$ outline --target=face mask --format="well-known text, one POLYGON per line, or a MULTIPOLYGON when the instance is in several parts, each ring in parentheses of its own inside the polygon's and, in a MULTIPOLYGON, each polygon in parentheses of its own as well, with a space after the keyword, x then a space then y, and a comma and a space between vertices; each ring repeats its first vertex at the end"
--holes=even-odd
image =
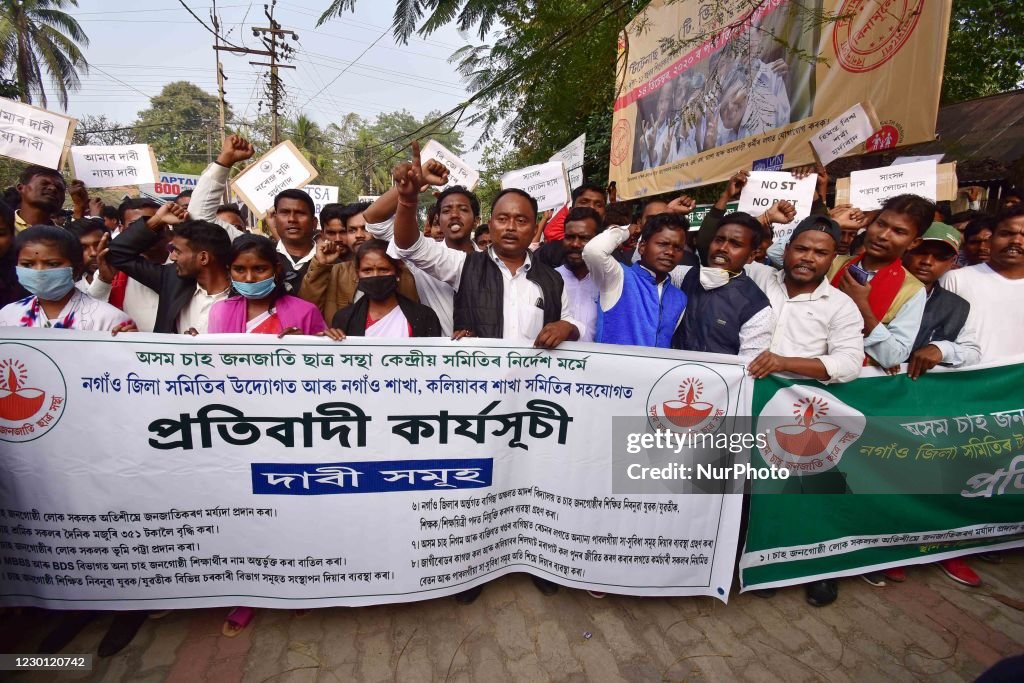
POLYGON ((733 274, 725 269, 701 266, 699 278, 701 284, 705 290, 711 290, 727 285, 733 274))
POLYGON ((261 299, 270 295, 276 289, 276 279, 272 277, 265 280, 249 283, 232 280, 232 284, 235 290, 246 299, 261 299))
POLYGON ((39 270, 18 266, 16 270, 19 283, 28 291, 39 299, 49 301, 61 300, 75 285, 73 277, 73 268, 67 267, 39 270))
POLYGON ((357 289, 361 291, 370 299, 376 301, 386 299, 396 291, 398 283, 397 277, 386 275, 382 276, 364 277, 359 279, 357 289))

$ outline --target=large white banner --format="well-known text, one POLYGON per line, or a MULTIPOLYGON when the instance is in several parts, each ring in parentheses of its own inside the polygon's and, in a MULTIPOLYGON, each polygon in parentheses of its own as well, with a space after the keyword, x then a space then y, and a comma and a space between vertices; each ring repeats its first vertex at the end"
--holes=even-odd
MULTIPOLYGON (((111 338, 108 334, 6 328, 0 341, 0 604, 93 609, 145 609, 247 605, 259 607, 351 606, 420 600, 453 594, 511 572, 527 572, 576 588, 639 595, 707 595, 726 600, 732 579, 741 506, 740 495, 681 492, 673 483, 647 482, 655 493, 623 493, 613 482, 613 425, 641 421, 650 440, 676 427, 712 433, 738 413, 749 414, 751 384, 739 359, 651 349, 575 344, 551 353, 486 339, 473 346, 433 338, 412 344, 351 338, 341 343, 310 337, 282 339, 243 335, 192 338, 142 334, 111 338)), ((652 450, 630 466, 628 478, 666 462, 652 450)))

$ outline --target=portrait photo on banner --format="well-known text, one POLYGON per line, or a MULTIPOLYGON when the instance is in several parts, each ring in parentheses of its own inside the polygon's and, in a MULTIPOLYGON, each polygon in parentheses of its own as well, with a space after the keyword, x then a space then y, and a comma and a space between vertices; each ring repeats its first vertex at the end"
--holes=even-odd
MULTIPOLYGON (((793 3, 787 3, 779 8, 748 20, 731 39, 713 48, 711 54, 638 100, 631 173, 652 169, 810 117, 814 108, 815 84, 814 64, 799 55, 814 54, 821 37, 821 27, 807 28, 803 15, 793 3)), ((820 12, 822 2, 818 0, 814 9, 820 12)), ((696 49, 699 45, 685 47, 684 52, 696 49)))

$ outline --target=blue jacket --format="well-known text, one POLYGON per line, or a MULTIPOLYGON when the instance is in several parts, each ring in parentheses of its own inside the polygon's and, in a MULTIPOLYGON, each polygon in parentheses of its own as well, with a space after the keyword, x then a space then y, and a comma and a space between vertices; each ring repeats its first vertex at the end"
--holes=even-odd
POLYGON ((623 265, 624 275, 622 294, 616 304, 608 311, 599 310, 595 340, 603 343, 670 348, 673 333, 680 316, 686 307, 687 296, 666 277, 662 287, 662 293, 660 298, 654 275, 637 262, 628 267, 623 265))

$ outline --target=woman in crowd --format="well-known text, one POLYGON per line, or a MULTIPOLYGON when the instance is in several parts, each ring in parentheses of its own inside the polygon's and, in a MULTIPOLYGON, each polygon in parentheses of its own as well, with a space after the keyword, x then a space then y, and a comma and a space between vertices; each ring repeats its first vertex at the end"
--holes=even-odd
MULTIPOLYGON (((14 249, 17 281, 30 295, 0 308, 0 326, 75 329, 79 330, 123 332, 136 330, 135 325, 125 313, 106 303, 92 298, 75 287, 75 282, 82 277, 85 267, 82 247, 78 238, 65 229, 50 225, 37 225, 26 229, 15 238, 14 249)), ((4 242, 0 238, 0 251, 4 242)))
POLYGON ((442 336, 439 320, 434 311, 397 293, 399 271, 398 262, 387 254, 388 243, 377 239, 371 239, 361 244, 355 253, 358 273, 358 290, 364 294, 359 300, 336 313, 326 334, 337 342, 348 336, 359 336, 389 338, 430 337, 442 336))
POLYGON ((234 291, 240 294, 215 304, 210 311, 209 333, 231 333, 294 334, 316 335, 324 330, 326 326, 316 306, 299 298, 286 294, 284 288, 284 273, 272 240, 260 235, 244 235, 233 241, 230 259, 229 273, 234 291))

